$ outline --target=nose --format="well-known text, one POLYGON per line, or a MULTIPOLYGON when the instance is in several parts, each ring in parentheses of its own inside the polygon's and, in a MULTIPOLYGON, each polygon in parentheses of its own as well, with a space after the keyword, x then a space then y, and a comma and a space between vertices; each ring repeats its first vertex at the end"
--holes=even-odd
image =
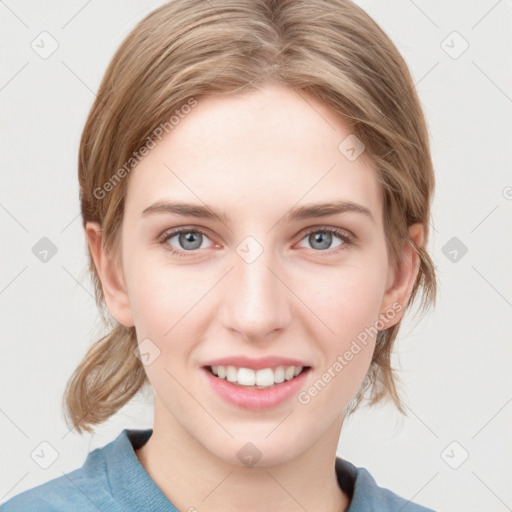
POLYGON ((262 342, 275 336, 289 325, 291 318, 291 299, 293 295, 286 286, 286 276, 282 266, 272 259, 271 251, 265 251, 254 261, 247 260, 237 254, 233 255, 234 266, 224 284, 224 297, 220 305, 220 317, 224 327, 250 341, 262 342))

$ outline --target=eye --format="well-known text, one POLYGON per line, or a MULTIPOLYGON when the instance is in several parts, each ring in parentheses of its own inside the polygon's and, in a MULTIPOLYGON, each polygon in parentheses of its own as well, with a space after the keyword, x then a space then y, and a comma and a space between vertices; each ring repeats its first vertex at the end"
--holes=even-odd
POLYGON ((203 244, 204 240, 208 238, 205 232, 202 231, 195 228, 190 228, 184 227, 171 230, 166 232, 160 237, 159 242, 163 244, 165 248, 173 254, 186 257, 188 252, 192 252, 196 250, 206 248, 203 244), (176 239, 173 245, 171 242, 174 239, 176 239))
MULTIPOLYGON (((210 240, 205 232, 197 228, 181 227, 163 233, 159 238, 159 242, 172 254, 182 257, 192 256, 196 250, 208 248, 212 246, 204 245, 205 240, 210 240)), ((306 240, 316 252, 320 252, 323 255, 329 255, 344 250, 346 246, 353 244, 353 235, 339 228, 327 227, 319 227, 311 229, 303 234, 301 240, 306 240), (339 243, 333 245, 337 238, 339 243)))
POLYGON ((345 231, 338 228, 326 227, 317 228, 311 229, 304 234, 302 240, 306 240, 311 246, 311 247, 319 252, 324 252, 328 254, 339 251, 331 250, 340 247, 338 250, 343 250, 348 245, 352 244, 352 236, 345 231), (336 238, 341 241, 333 246, 333 242, 336 238))

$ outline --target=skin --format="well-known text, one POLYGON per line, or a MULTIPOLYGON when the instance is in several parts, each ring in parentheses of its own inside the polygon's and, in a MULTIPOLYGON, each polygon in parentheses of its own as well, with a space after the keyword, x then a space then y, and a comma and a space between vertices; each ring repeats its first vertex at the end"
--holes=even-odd
MULTIPOLYGON (((386 325, 386 329, 400 320, 419 269, 417 256, 408 244, 404 245, 404 261, 398 269, 390 267, 385 242, 382 198, 373 163, 366 152, 351 162, 337 149, 351 129, 319 101, 276 84, 229 97, 207 96, 151 151, 130 175, 121 238, 122 262, 118 268, 102 245, 98 225, 86 224, 86 234, 101 280, 108 309, 121 325, 135 326, 139 343, 148 337, 161 353, 145 370, 155 393, 153 435, 136 454, 142 465, 172 503, 181 510, 235 511, 300 510, 344 511, 350 501, 338 486, 333 468, 345 408, 360 387, 370 364, 375 342, 374 337, 308 404, 302 405, 295 396, 278 407, 258 413, 227 404, 205 384, 201 367, 208 359, 232 355, 296 357, 312 365, 303 390, 322 376, 358 335, 399 302, 403 308, 386 325), (292 207, 335 200, 349 200, 369 208, 374 218, 353 212, 277 224, 292 207), (220 209, 231 217, 226 223, 166 213, 140 216, 147 207, 159 200, 191 202, 220 209), (200 248, 187 252, 187 242, 177 236, 159 243, 159 235, 180 225, 205 231, 200 248), (317 231, 330 226, 355 234, 356 242, 348 245, 335 234, 325 250, 307 232, 313 226, 317 231), (262 254, 249 265, 235 250, 250 235, 264 248, 262 254), (249 441, 263 454, 255 467, 244 467, 236 453, 249 441), (182 258, 165 249, 165 244, 185 253, 182 258)), ((423 244, 423 226, 411 225, 409 233, 418 245, 423 244)))

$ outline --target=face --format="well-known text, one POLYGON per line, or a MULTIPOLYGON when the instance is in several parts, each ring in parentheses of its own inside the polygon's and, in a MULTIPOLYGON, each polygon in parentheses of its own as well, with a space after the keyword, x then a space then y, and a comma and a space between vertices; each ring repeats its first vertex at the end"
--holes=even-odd
POLYGON ((212 96, 199 99, 197 106, 146 156, 130 175, 121 236, 122 266, 119 270, 118 287, 111 286, 105 293, 108 308, 121 324, 135 326, 142 353, 147 353, 145 369, 155 393, 155 429, 165 430, 170 437, 178 431, 218 458, 234 464, 242 464, 247 441, 255 445, 262 466, 292 460, 324 438, 338 436, 344 409, 358 390, 369 367, 374 349, 376 329, 388 328, 399 320, 415 275, 395 272, 389 265, 383 225, 383 204, 374 166, 365 151, 355 161, 350 150, 349 127, 320 102, 277 85, 229 97, 212 96))

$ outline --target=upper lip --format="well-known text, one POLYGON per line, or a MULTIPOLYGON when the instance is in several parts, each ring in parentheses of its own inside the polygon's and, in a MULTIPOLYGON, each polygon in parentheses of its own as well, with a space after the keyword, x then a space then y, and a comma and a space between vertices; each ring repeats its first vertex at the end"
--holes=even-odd
POLYGON ((268 356, 260 358, 250 358, 246 356, 233 356, 231 357, 225 357, 207 361, 203 366, 207 367, 210 366, 233 366, 239 368, 247 368, 256 370, 268 368, 275 368, 281 366, 287 367, 291 366, 302 367, 306 367, 311 366, 297 359, 277 356, 268 356))

